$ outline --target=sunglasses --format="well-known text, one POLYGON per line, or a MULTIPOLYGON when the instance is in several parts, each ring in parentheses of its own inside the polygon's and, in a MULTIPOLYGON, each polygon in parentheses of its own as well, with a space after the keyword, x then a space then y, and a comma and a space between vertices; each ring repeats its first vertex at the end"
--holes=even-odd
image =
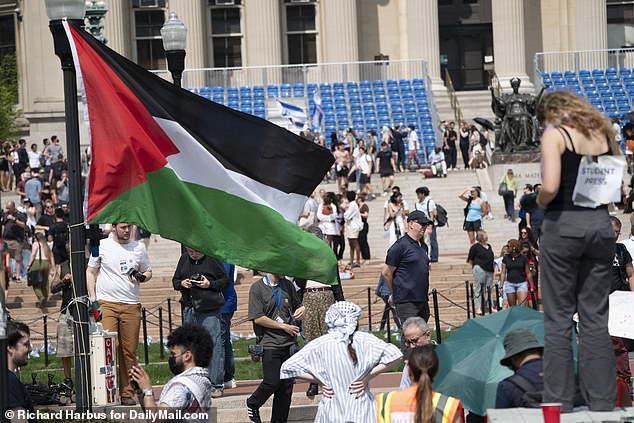
POLYGON ((431 335, 430 331, 426 331, 422 337, 410 338, 411 339, 404 338, 404 344, 410 346, 418 344, 419 340, 422 338, 426 338, 430 336, 431 335))

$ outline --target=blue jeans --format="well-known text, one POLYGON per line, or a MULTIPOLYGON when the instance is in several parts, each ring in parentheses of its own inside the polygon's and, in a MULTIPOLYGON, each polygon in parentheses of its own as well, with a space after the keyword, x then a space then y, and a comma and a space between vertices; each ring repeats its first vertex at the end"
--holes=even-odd
POLYGON ((208 368, 209 378, 215 388, 224 389, 224 372, 225 350, 222 327, 223 325, 220 310, 209 312, 197 312, 191 307, 184 307, 184 324, 191 324, 203 327, 210 334, 213 344, 213 353, 208 368))
POLYGON ((224 359, 224 381, 226 382, 230 381, 234 378, 235 370, 233 350, 232 346, 230 326, 231 326, 231 320, 234 314, 233 312, 229 313, 221 313, 222 321, 222 335, 223 339, 225 356, 224 359))

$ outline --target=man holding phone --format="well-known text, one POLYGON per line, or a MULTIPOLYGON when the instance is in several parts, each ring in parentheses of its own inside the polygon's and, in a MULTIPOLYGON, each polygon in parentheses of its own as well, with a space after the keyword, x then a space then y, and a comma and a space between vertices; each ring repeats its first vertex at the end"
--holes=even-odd
POLYGON ((184 323, 201 326, 207 330, 213 342, 213 355, 208 367, 209 378, 213 386, 211 393, 212 398, 221 397, 224 392, 224 371, 225 349, 222 334, 222 320, 221 309, 225 302, 222 291, 230 285, 229 279, 222 263, 216 259, 205 255, 187 246, 178 263, 172 280, 174 289, 181 292, 181 302, 183 309, 184 323))

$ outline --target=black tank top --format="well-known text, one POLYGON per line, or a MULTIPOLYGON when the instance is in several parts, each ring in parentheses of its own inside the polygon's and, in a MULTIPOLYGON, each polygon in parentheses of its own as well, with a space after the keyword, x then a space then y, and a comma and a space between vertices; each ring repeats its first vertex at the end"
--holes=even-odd
MULTIPOLYGON (((547 207, 547 211, 574 210, 589 210, 587 208, 574 205, 572 197, 576 182, 579 167, 581 159, 584 155, 577 154, 575 147, 569 132, 563 127, 557 127, 557 129, 563 132, 570 142, 572 148, 572 152, 566 147, 564 152, 561 157, 561 177, 559 190, 555 198, 551 201, 547 207)), ((611 154, 611 149, 608 141, 608 151, 601 155, 611 154)), ((607 208, 607 205, 600 205, 597 209, 607 208)))

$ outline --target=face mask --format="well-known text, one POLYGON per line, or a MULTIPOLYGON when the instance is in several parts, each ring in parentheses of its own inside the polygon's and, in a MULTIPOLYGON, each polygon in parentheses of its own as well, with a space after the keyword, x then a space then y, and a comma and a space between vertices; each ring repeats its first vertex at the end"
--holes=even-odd
POLYGON ((175 357, 171 356, 168 359, 168 365, 171 372, 175 375, 177 375, 183 372, 183 370, 184 364, 182 363, 178 364, 175 357))

